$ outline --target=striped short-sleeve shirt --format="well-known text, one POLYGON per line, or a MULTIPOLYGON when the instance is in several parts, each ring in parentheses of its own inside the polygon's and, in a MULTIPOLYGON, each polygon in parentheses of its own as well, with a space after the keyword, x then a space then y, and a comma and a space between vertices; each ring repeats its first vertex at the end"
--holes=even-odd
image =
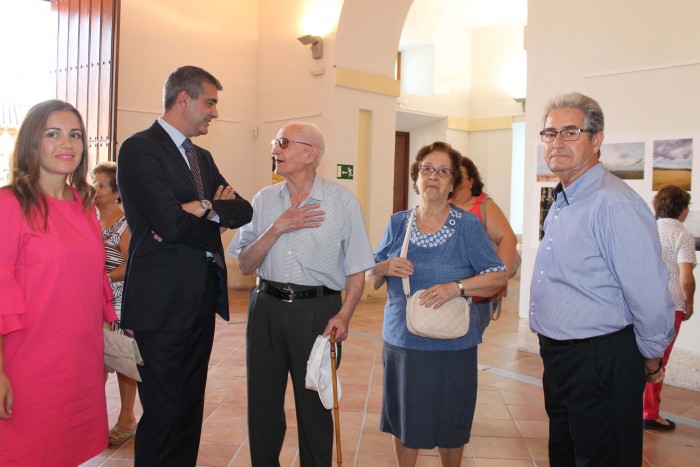
MULTIPOLYGON (((320 227, 303 229, 283 234, 275 243, 258 269, 258 274, 261 278, 277 282, 314 286, 323 285, 336 290, 345 290, 346 277, 371 268, 375 265, 371 248, 364 224, 359 203, 350 191, 336 183, 324 179, 317 174, 308 198, 303 205, 319 203, 325 218, 320 227)), ((227 250, 237 259, 241 249, 259 237, 283 212, 291 207, 291 201, 286 182, 265 187, 253 197, 252 204, 254 213, 251 222, 238 230, 227 250)))

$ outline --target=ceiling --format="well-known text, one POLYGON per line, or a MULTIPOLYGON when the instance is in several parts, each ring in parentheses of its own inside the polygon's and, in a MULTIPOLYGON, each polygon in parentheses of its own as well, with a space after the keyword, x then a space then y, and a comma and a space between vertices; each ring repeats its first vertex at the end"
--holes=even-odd
MULTIPOLYGON (((445 37, 437 33, 445 30, 472 29, 515 21, 527 22, 527 0, 414 0, 405 22, 398 49, 403 51, 435 43, 435 37, 445 37)), ((437 122, 447 117, 434 114, 402 110, 397 108, 396 117, 396 130, 408 132, 437 122)))
POLYGON ((519 20, 524 22, 527 17, 527 0, 414 0, 406 19, 399 46, 399 50, 406 50, 418 46, 433 43, 433 39, 437 30, 447 28, 472 29, 519 20))

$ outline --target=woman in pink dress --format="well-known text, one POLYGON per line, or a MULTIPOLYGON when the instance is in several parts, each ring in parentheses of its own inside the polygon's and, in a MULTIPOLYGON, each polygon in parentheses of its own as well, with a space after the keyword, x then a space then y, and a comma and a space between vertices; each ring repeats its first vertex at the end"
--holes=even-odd
POLYGON ((71 105, 56 99, 35 105, 27 114, 19 132, 13 157, 11 184, 0 190, 0 292, 0 450, 0 466, 77 466, 98 454, 107 446, 108 430, 104 387, 103 340, 102 324, 117 319, 111 304, 111 288, 105 272, 105 255, 101 233, 92 202, 94 190, 86 181, 88 166, 84 125, 78 111, 71 105))

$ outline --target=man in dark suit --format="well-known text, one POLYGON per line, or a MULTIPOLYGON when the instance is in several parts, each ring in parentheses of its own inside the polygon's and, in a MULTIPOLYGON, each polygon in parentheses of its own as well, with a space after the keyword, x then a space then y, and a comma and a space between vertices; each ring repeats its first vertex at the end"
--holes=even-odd
POLYGON ((143 414, 138 424, 135 442, 135 466, 195 465, 199 447, 208 363, 214 338, 215 312, 229 320, 226 272, 219 230, 235 228, 250 222, 253 208, 233 190, 219 172, 209 152, 192 144, 189 138, 205 134, 212 119, 217 118, 218 91, 223 88, 216 78, 201 68, 185 65, 169 74, 164 87, 164 113, 150 128, 131 136, 122 144, 118 158, 118 183, 131 235, 123 300, 122 327, 133 330, 145 364, 140 370, 143 382, 138 385, 143 414))

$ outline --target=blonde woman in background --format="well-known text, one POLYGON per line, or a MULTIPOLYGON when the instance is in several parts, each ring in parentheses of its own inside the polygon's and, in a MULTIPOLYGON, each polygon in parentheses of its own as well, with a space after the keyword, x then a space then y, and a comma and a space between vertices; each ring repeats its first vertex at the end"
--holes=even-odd
MULTIPOLYGON (((104 241, 106 256, 106 268, 112 287, 114 298, 112 303, 119 319, 112 324, 112 330, 118 331, 133 338, 133 333, 120 327, 122 297, 130 237, 130 233, 123 210, 121 206, 119 193, 116 182, 116 172, 117 168, 115 162, 105 162, 95 167, 92 172, 93 176, 93 185, 96 191, 95 204, 99 213, 99 219, 104 241)), ((121 403, 119 416, 116 423, 109 433, 109 445, 120 445, 135 435, 137 423, 134 407, 137 390, 137 381, 117 372, 117 378, 121 403)))

